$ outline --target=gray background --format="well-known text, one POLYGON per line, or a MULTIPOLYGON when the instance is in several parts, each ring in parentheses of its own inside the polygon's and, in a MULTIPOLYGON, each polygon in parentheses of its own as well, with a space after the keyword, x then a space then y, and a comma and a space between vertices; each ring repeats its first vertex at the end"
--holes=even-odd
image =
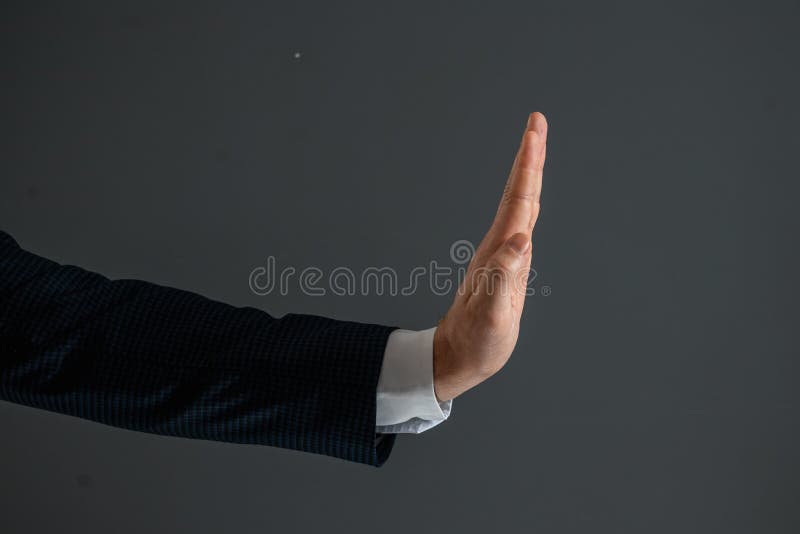
POLYGON ((433 326, 451 300, 425 291, 406 297, 256 296, 248 289, 248 274, 272 253, 283 266, 393 266, 401 273, 434 259, 446 264, 453 240, 479 240, 491 220, 528 111, 543 110, 551 121, 543 207, 534 242, 538 286, 549 285, 553 294, 529 298, 516 353, 501 374, 455 401, 452 419, 424 435, 401 437, 387 465, 381 470, 298 452, 148 436, 0 402, 0 529, 5 533, 38 532, 486 532, 800 532, 798 403, 797 156, 800 140, 798 2, 581 3, 318 3, 217 3, 4 2, 0 12, 0 225, 32 252, 118 277, 141 278, 190 290, 234 304, 256 306, 278 315, 291 311, 418 328, 433 326))

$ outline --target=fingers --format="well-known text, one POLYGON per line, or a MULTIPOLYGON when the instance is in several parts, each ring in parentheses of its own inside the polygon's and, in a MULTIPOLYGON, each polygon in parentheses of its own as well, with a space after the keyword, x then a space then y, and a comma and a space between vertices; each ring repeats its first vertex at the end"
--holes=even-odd
POLYGON ((537 112, 530 114, 522 141, 507 182, 491 231, 502 239, 516 232, 531 232, 537 218, 542 184, 542 176, 546 152, 547 122, 543 114, 537 112))

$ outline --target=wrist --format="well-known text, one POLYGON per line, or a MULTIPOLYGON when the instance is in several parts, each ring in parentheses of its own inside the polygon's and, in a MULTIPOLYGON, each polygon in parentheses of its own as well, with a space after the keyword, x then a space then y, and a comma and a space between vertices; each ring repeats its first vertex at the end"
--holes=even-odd
POLYGON ((482 364, 480 358, 471 358, 474 348, 468 343, 464 343, 462 337, 455 333, 446 316, 439 323, 434 333, 433 342, 433 366, 434 392, 438 403, 449 401, 486 380, 498 371, 502 364, 498 366, 493 366, 482 364))
POLYGON ((474 374, 463 364, 463 360, 455 348, 454 338, 445 317, 440 322, 434 334, 433 345, 433 362, 434 392, 438 402, 445 402, 451 400, 477 384, 481 380, 476 380, 474 374))
POLYGON ((448 377, 452 375, 452 348, 447 338, 442 320, 439 324, 434 334, 433 343, 433 366, 434 392, 438 402, 444 402, 450 400, 455 396, 449 383, 448 377))

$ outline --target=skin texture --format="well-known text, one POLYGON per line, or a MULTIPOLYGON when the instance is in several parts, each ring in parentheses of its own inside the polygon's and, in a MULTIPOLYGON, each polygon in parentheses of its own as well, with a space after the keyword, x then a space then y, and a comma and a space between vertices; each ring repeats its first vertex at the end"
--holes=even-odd
POLYGON ((500 370, 509 359, 517 341, 531 259, 531 235, 539 213, 543 169, 546 152, 547 123, 543 114, 536 112, 530 115, 499 206, 491 227, 477 249, 451 307, 439 324, 434 337, 434 389, 439 401, 449 400, 482 382, 500 370))

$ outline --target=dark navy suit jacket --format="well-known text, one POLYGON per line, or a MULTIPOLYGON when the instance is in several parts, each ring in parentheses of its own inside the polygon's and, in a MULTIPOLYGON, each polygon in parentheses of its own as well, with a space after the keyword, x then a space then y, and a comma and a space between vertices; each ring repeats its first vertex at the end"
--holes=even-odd
POLYGON ((394 435, 376 436, 376 389, 386 343, 393 327, 332 320, 324 317, 290 314, 277 319, 258 309, 233 307, 189 292, 135 280, 112 280, 73 266, 61 265, 23 250, 8 234, 0 231, 0 399, 138 431, 182 437, 282 447, 376 465, 384 463, 394 443, 394 435))

